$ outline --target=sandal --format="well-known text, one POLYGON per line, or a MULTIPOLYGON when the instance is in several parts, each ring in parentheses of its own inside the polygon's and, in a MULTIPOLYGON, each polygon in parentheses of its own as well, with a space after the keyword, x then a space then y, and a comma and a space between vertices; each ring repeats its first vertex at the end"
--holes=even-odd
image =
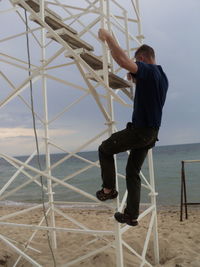
POLYGON ((138 221, 131 218, 129 214, 128 213, 124 213, 116 212, 114 215, 115 219, 120 223, 125 223, 131 226, 136 226, 138 225, 138 221))
POLYGON ((103 189, 100 190, 96 192, 96 197, 101 201, 105 201, 107 200, 116 198, 118 196, 118 192, 114 189, 110 189, 112 190, 108 193, 105 193, 103 189))

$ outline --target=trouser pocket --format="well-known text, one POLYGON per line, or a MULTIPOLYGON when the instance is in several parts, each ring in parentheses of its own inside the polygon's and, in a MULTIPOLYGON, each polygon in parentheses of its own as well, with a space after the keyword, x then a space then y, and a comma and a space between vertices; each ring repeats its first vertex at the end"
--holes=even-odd
POLYGON ((146 129, 141 128, 143 129, 138 128, 137 131, 138 138, 140 139, 143 144, 145 148, 149 149, 155 146, 155 144, 158 139, 157 136, 158 138, 158 130, 146 128, 146 129))

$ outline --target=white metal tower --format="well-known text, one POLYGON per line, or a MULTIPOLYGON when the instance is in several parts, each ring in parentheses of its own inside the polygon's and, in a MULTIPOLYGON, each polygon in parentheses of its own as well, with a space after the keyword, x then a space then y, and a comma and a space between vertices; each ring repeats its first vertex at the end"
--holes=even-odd
MULTIPOLYGON (((23 189, 34 183, 36 192, 44 191, 45 208, 42 203, 29 207, 25 207, 19 211, 0 217, 0 226, 31 230, 32 233, 22 248, 5 234, 0 234, 0 241, 6 244, 19 256, 14 266, 18 266, 23 258, 34 266, 43 266, 37 259, 37 248, 33 242, 36 234, 40 231, 50 232, 51 245, 54 251, 59 250, 57 239, 58 233, 74 233, 78 235, 89 234, 94 237, 91 243, 96 243, 103 240, 105 244, 75 259, 65 261, 62 266, 76 265, 81 261, 110 248, 116 251, 116 266, 124 267, 125 257, 122 252, 126 249, 138 262, 138 266, 153 266, 146 258, 150 237, 153 236, 154 250, 154 263, 159 263, 156 205, 152 151, 148 152, 148 160, 149 174, 147 179, 141 172, 143 184, 150 196, 148 204, 143 208, 138 221, 149 215, 146 234, 141 254, 123 239, 123 234, 128 231, 134 231, 134 227, 124 226, 119 224, 113 220, 113 230, 100 230, 97 225, 94 230, 86 227, 83 222, 77 221, 61 209, 60 205, 69 202, 57 201, 58 187, 66 190, 66 194, 71 191, 85 197, 89 201, 87 205, 102 205, 90 191, 86 191, 78 187, 73 181, 77 176, 84 173, 93 168, 99 168, 98 160, 87 159, 79 152, 99 146, 101 140, 117 130, 115 111, 119 108, 132 110, 133 88, 124 78, 126 73, 114 63, 106 45, 101 43, 97 36, 97 32, 100 27, 106 28, 113 33, 129 56, 133 57, 135 49, 142 44, 142 37, 139 7, 139 0, 127 0, 123 4, 118 0, 81 0, 77 1, 51 0, 4 0, 4 8, 0 11, 1 23, 5 21, 5 30, 1 36, 0 42, 2 46, 0 57, 1 71, 1 83, 4 90, 0 94, 0 106, 1 114, 12 114, 19 117, 19 107, 26 111, 28 122, 34 119, 38 136, 38 149, 34 148, 36 136, 29 136, 30 141, 26 143, 32 150, 31 155, 25 158, 16 158, 7 153, 0 152, 0 159, 6 162, 15 169, 6 180, 0 191, 0 201, 8 200, 23 189), (12 223, 12 219, 20 215, 24 216, 34 210, 41 210, 42 206, 46 214, 41 213, 41 221, 37 224, 12 223), (70 173, 63 172, 61 176, 57 176, 56 170, 74 158, 79 160, 84 164, 82 168, 70 173), (63 126, 61 119, 65 118, 67 125, 67 115, 72 119, 74 125, 69 125, 69 130, 63 133, 66 139, 66 147, 63 143, 63 137, 58 130, 63 126), (91 115, 91 136, 85 136, 84 129, 80 129, 78 124, 82 120, 89 124, 91 115), (38 166, 33 160, 39 152, 45 155, 45 167, 38 166), (66 221, 66 227, 60 227, 55 220, 58 215, 63 217, 66 221), (52 153, 62 153, 59 160, 52 163, 52 153), (32 108, 29 93, 31 86, 34 97, 34 111, 32 108), (29 63, 25 50, 28 46, 30 50, 29 63), (94 122, 92 119, 93 111, 99 114, 94 122), (28 24, 25 19, 25 9, 28 15, 28 24), (9 25, 9 21, 13 21, 16 25, 9 25), (72 151, 67 148, 71 143, 72 151), (68 226, 69 221, 74 227, 68 226), (48 219, 48 226, 44 223, 48 219), (91 110, 87 111, 90 104, 91 110)), ((122 211, 126 200, 126 191, 120 202, 119 198, 112 203, 105 203, 105 207, 112 209, 113 213, 116 209, 122 211)), ((119 180, 125 177, 117 170, 117 187, 119 180)), ((25 130, 24 141, 28 132, 25 130)), ((22 120, 21 125, 27 125, 22 120)), ((116 157, 116 170, 118 161, 116 157)))

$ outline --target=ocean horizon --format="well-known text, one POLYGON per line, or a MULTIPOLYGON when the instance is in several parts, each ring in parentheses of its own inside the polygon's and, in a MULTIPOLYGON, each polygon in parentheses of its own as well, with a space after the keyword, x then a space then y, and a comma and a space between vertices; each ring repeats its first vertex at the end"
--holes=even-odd
MULTIPOLYGON (((157 146, 153 149, 153 156, 156 192, 158 192, 157 202, 158 206, 169 206, 180 205, 181 179, 181 160, 200 160, 200 143, 194 143, 192 144, 184 144, 157 146)), ((52 175, 57 178, 60 179, 70 178, 76 171, 77 175, 71 179, 67 179, 67 183, 94 195, 97 190, 101 188, 100 169, 96 167, 88 167, 88 163, 80 159, 82 158, 94 162, 98 160, 98 155, 97 151, 86 151, 78 153, 79 159, 73 156, 52 170, 52 175), (81 172, 84 168, 86 172, 81 172)), ((41 203, 41 189, 36 183, 32 183, 11 195, 5 198, 0 197, 0 203, 4 204, 6 203, 19 204, 24 203, 28 204, 35 203, 41 203)), ((188 163, 185 165, 186 175, 187 193, 189 202, 200 202, 199 192, 200 190, 200 181, 199 177, 200 169, 200 162, 195 163, 188 163)), ((80 202, 88 202, 87 198, 79 194, 59 185, 56 186, 53 182, 54 197, 55 201, 80 202)), ((2 189, 9 180, 16 172, 16 168, 11 165, 0 157, 0 188, 2 189)), ((4 192, 6 194, 20 185, 29 180, 25 174, 19 174, 4 192)), ((125 153, 121 153, 117 155, 117 167, 120 174, 125 175, 125 169, 128 155, 125 153)), ((59 154, 51 154, 51 164, 54 164, 67 155, 64 152, 59 154)), ((121 198, 125 190, 125 179, 119 177, 119 188, 120 196, 121 198)), ((147 159, 145 161, 142 168, 142 172, 148 181, 149 177, 147 159)), ((149 202, 148 192, 143 187, 142 191, 141 202, 149 202)), ((44 155, 40 155, 40 161, 43 169, 44 168, 45 156, 44 155)), ((30 163, 33 166, 37 168, 37 161, 35 157, 30 163)), ((17 156, 16 158, 24 162, 28 156, 17 156)), ((33 175, 35 173, 25 169, 28 174, 33 175)), ((45 186, 47 180, 43 178, 45 186)))

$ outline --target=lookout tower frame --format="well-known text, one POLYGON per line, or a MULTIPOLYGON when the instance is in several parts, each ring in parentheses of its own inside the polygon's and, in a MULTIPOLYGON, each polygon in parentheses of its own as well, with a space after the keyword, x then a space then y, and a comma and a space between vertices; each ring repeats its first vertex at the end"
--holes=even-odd
MULTIPOLYGON (((99 168, 98 160, 86 159, 80 152, 89 149, 91 145, 97 145, 103 137, 108 136, 117 130, 117 123, 118 119, 115 113, 116 105, 131 112, 134 94, 134 87, 125 78, 125 72, 112 60, 108 47, 97 38, 97 31, 99 27, 107 28, 120 43, 129 56, 133 58, 134 52, 142 43, 143 37, 141 29, 141 20, 139 6, 139 0, 127 0, 127 9, 117 0, 80 0, 78 4, 73 1, 54 0, 6 0, 5 7, 0 11, 1 19, 8 23, 10 16, 15 16, 20 22, 16 22, 17 32, 12 29, 8 29, 0 41, 3 48, 0 58, 2 83, 6 90, 0 96, 0 110, 3 115, 11 109, 11 113, 14 114, 12 108, 22 104, 27 110, 28 117, 34 121, 35 134, 31 135, 30 146, 30 155, 25 158, 17 158, 7 153, 1 153, 0 158, 16 169, 5 182, 0 191, 0 201, 8 200, 18 192, 31 184, 35 184, 36 188, 44 193, 41 203, 23 209, 0 217, 0 226, 32 230, 32 234, 21 248, 5 234, 0 234, 0 242, 4 243, 19 256, 13 266, 17 266, 23 258, 34 266, 42 266, 37 257, 37 250, 32 243, 37 232, 42 231, 49 233, 50 245, 54 251, 59 250, 59 246, 57 242, 57 233, 63 233, 89 234, 95 238, 91 242, 97 242, 103 239, 106 244, 83 255, 78 258, 63 262, 60 266, 72 266, 83 260, 110 248, 114 249, 116 253, 116 266, 120 267, 124 266, 123 249, 127 249, 138 261, 138 266, 153 266, 146 258, 150 237, 153 236, 155 263, 159 263, 159 255, 157 225, 156 198, 153 164, 152 151, 148 151, 148 162, 149 174, 147 179, 141 172, 142 184, 149 194, 149 202, 144 207, 139 217, 139 222, 148 215, 147 231, 141 255, 123 239, 123 234, 127 231, 134 231, 132 227, 119 225, 113 218, 113 230, 90 229, 81 222, 72 218, 60 209, 60 204, 69 204, 69 201, 57 201, 56 198, 58 186, 83 196, 89 200, 88 205, 102 205, 93 194, 78 187, 71 181, 79 175, 84 173, 92 168, 99 168), (64 147, 56 135, 60 119, 67 113, 71 115, 74 108, 81 105, 86 99, 101 113, 102 127, 91 133, 89 138, 83 134, 83 142, 81 143, 77 134, 77 145, 70 150, 66 147, 70 144, 70 136, 64 147), (12 219, 20 215, 24 215, 42 208, 41 221, 37 224, 13 223, 12 219), (78 159, 86 165, 71 173, 64 173, 58 177, 55 170, 73 158, 78 159), (59 94, 58 86, 65 90, 67 105, 58 105, 52 112, 48 97, 53 93, 56 99, 59 94), (31 52, 28 59, 17 45, 26 39, 31 52), (73 227, 60 227, 56 221, 56 215, 62 216, 66 221, 72 223, 73 227), (44 167, 32 162, 36 158, 41 159, 41 154, 45 155, 44 167), (51 163, 52 153, 62 153, 61 158, 55 162, 51 163), (30 87, 34 96, 31 101, 28 95, 30 87), (28 15, 28 23, 25 19, 24 14, 25 10, 28 15), (35 257, 29 254, 30 250, 36 252, 35 257), (21 179, 20 185, 12 186, 21 179), (38 145, 34 148, 35 140, 38 145), (76 76, 77 80, 71 79, 76 76)), ((122 211, 125 204, 127 193, 122 196, 112 203, 105 203, 105 207, 113 211, 117 210, 122 211)), ((118 160, 116 156, 116 181, 119 188, 118 180, 126 177, 118 171, 118 160)), ((85 121, 84 110, 79 109, 79 115, 85 121)), ((76 126, 77 112, 73 122, 76 126)))

